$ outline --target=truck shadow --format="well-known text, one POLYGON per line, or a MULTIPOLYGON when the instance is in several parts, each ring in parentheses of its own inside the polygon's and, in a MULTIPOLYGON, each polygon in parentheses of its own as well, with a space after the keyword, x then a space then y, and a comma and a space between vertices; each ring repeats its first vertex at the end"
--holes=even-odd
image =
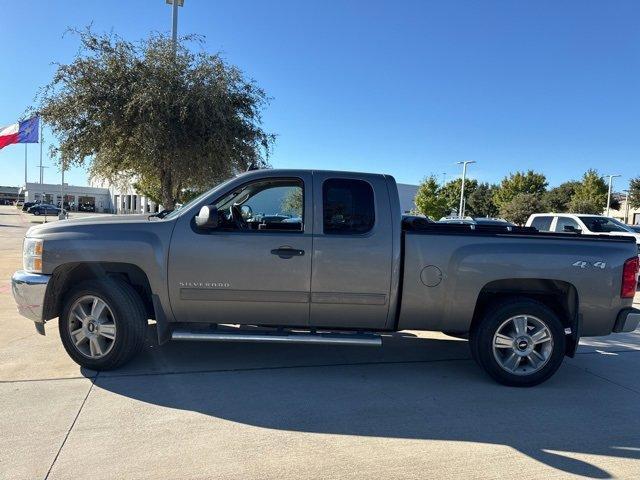
MULTIPOLYGON (((125 369, 101 373, 96 380, 96 387, 151 404, 195 412, 248 425, 281 430, 357 436, 470 442, 507 446, 560 471, 592 478, 611 478, 607 471, 579 457, 587 454, 640 460, 640 419, 637 394, 565 364, 551 381, 531 389, 508 388, 492 383, 470 359, 466 342, 452 339, 432 339, 396 334, 386 339, 384 348, 232 344, 172 343, 161 347, 151 344, 142 356, 125 369)), ((425 455, 429 454, 429 443, 424 443, 425 455)))

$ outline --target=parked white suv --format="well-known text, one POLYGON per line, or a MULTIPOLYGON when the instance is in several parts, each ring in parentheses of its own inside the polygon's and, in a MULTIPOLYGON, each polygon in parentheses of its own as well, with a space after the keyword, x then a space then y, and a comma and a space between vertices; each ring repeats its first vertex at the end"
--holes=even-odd
POLYGON ((561 232, 565 233, 570 232, 579 233, 587 235, 605 235, 630 236, 635 237, 640 252, 640 233, 635 232, 627 225, 613 218, 600 215, 561 213, 542 213, 531 215, 526 222, 526 227, 533 227, 540 231, 561 232))

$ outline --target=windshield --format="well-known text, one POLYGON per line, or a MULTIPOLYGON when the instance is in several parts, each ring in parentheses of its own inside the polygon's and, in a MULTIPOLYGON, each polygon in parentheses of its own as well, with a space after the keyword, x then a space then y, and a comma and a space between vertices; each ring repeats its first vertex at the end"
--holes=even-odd
POLYGON ((185 211, 195 204, 199 202, 210 194, 212 190, 218 188, 231 180, 236 177, 232 177, 227 179, 215 186, 196 197, 184 204, 176 207, 175 209, 162 218, 165 220, 169 220, 175 218, 180 215, 181 212, 185 211))
POLYGON ((631 232, 631 230, 623 223, 613 218, 596 216, 578 216, 591 232, 597 232, 606 233, 613 232, 631 232))

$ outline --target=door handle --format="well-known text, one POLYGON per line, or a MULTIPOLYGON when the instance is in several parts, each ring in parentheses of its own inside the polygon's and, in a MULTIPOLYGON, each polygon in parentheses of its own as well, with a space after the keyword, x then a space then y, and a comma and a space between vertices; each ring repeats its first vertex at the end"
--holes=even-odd
POLYGON ((302 256, 306 253, 304 250, 296 249, 289 247, 282 247, 271 250, 271 254, 276 255, 284 259, 292 258, 294 256, 302 256))

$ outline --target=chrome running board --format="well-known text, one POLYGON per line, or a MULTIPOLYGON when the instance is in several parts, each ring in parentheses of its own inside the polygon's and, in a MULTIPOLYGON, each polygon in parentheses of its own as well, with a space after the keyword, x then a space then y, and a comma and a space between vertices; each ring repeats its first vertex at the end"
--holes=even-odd
POLYGON ((269 343, 284 343, 347 345, 378 346, 382 346, 382 338, 378 335, 372 334, 315 333, 295 333, 291 332, 279 333, 241 333, 174 329, 171 335, 171 340, 188 341, 236 342, 269 343))

